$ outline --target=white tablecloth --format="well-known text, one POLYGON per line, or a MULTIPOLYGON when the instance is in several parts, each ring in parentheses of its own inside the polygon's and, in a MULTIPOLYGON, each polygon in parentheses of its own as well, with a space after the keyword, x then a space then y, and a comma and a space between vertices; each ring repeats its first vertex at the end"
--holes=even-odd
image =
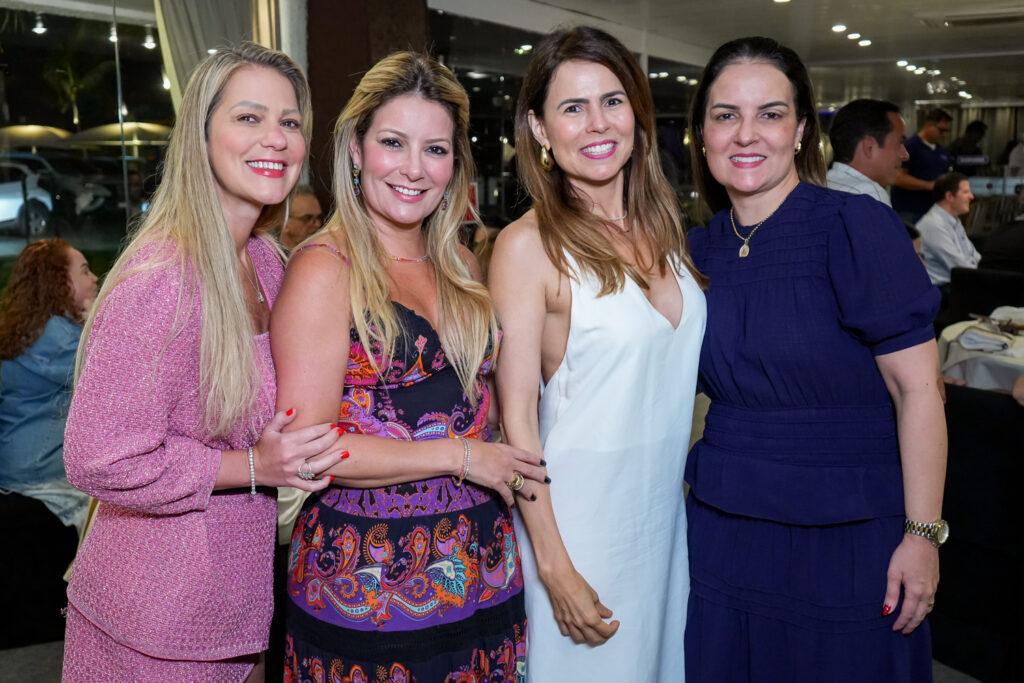
POLYGON ((994 327, 974 321, 967 321, 951 325, 943 329, 938 340, 941 367, 943 375, 965 381, 969 387, 981 389, 1010 391, 1017 378, 1024 374, 1024 335, 1006 336, 1009 347, 1006 351, 993 352, 971 351, 963 348, 957 340, 964 331, 971 327, 980 325, 988 331, 993 331, 994 327))

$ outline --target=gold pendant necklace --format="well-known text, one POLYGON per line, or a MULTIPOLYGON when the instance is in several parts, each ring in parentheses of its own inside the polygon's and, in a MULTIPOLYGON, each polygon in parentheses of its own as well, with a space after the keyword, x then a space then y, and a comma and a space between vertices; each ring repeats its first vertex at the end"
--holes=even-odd
POLYGON ((734 209, 730 206, 730 220, 734 233, 743 243, 739 249, 738 254, 740 258, 746 258, 750 253, 749 241, 757 230, 769 219, 771 218, 781 205, 780 203, 768 216, 756 223, 745 239, 738 231, 734 218, 734 209))

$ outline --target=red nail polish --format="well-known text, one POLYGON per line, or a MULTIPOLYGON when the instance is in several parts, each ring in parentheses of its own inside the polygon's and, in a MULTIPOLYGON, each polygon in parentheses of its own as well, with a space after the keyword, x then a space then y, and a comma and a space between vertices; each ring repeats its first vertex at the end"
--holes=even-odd
POLYGON ((884 604, 882 610, 882 616, 887 616, 893 611, 893 607, 887 604, 884 604))
POLYGON ((333 482, 333 481, 335 478, 335 476, 331 475, 329 477, 329 482, 333 482))
POLYGON ((339 436, 344 435, 344 432, 342 428, 341 427, 337 427, 337 431, 339 435, 339 436))
POLYGON ((340 456, 340 459, 343 460, 350 457, 350 453, 347 451, 343 451, 340 456))
POLYGON ((286 412, 286 415, 290 417, 291 416, 294 414, 294 409, 292 408, 286 412))
POLYGON ((336 429, 336 425, 332 423, 330 426, 331 431, 332 430, 336 429))

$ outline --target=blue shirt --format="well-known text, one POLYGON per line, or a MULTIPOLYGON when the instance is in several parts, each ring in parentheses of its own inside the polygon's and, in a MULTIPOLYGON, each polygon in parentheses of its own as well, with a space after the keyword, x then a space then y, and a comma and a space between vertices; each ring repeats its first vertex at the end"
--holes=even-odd
POLYGON ((83 327, 63 317, 55 316, 49 319, 41 336, 17 358, 0 362, 0 488, 8 489, 17 488, 19 484, 35 484, 65 477, 63 458, 64 429, 71 396, 75 358, 83 327))
MULTIPOLYGON (((910 158, 902 163, 902 167, 913 177, 925 181, 932 181, 951 169, 951 160, 947 149, 940 144, 936 144, 934 150, 915 133, 903 143, 910 158)), ((917 220, 926 213, 933 203, 931 190, 908 190, 893 186, 892 191, 892 207, 899 213, 912 213, 917 220)))

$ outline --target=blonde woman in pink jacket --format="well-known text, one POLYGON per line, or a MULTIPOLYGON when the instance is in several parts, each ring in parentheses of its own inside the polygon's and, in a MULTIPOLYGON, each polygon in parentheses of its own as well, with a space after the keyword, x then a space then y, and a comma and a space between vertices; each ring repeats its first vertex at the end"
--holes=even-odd
POLYGON ((321 424, 283 434, 281 429, 295 418, 294 410, 274 414, 276 390, 267 326, 283 274, 279 252, 265 232, 280 222, 304 161, 310 127, 309 89, 301 70, 285 55, 248 43, 218 51, 198 66, 185 91, 160 184, 147 217, 108 276, 86 325, 78 361, 78 380, 67 424, 64 458, 70 482, 104 503, 79 553, 69 584, 64 680, 227 681, 262 680, 260 657, 267 644, 272 607, 272 572, 276 507, 272 486, 292 486, 316 492, 329 484, 317 475, 340 459, 333 425, 321 424))

